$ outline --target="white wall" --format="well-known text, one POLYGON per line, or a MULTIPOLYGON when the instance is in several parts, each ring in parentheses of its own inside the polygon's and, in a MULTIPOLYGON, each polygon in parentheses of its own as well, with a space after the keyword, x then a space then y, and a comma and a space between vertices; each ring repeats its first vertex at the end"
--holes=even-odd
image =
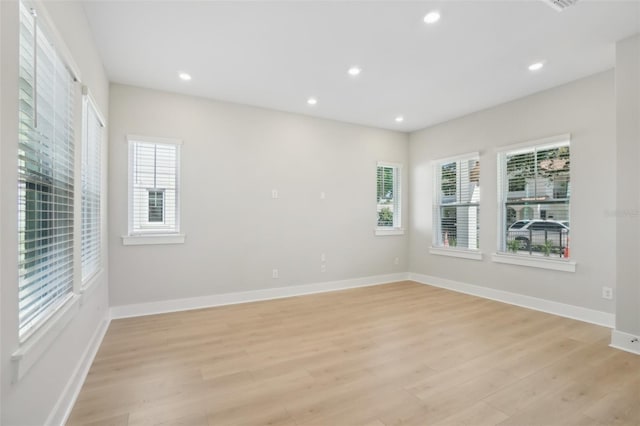
POLYGON ((112 85, 110 93, 110 261, 110 303, 117 306, 364 277, 407 271, 407 236, 375 237, 376 213, 376 161, 381 160, 407 164, 408 135, 285 113, 120 85, 112 85), (127 234, 127 134, 133 134, 182 139, 182 229, 187 236, 184 245, 122 246, 121 236, 127 234), (320 273, 321 253, 326 253, 326 273, 320 273), (272 279, 272 268, 279 269, 279 279, 272 279), (279 199, 271 199, 272 189, 278 189, 279 199), (320 192, 325 192, 327 199, 320 199, 320 192))
POLYGON ((601 299, 601 287, 605 285, 615 287, 616 275, 615 187, 616 175, 614 73, 609 71, 420 131, 410 135, 410 271, 446 279, 525 295, 610 313, 614 311, 614 302, 601 299), (495 263, 490 259, 497 247, 497 152, 500 147, 565 133, 572 133, 571 150, 572 197, 571 202, 571 257, 577 264, 577 272, 571 273, 495 263), (481 173, 480 248, 484 255, 483 261, 477 261, 429 254, 432 238, 432 211, 433 173, 431 160, 480 150, 481 173))
MULTIPOLYGON (((616 102, 617 118, 616 122, 617 138, 617 175, 618 179, 617 192, 617 247, 618 255, 617 272, 618 282, 616 310, 616 330, 640 337, 640 172, 639 168, 640 162, 640 35, 635 36, 618 42, 616 50, 616 102)), ((640 344, 635 344, 635 351, 640 351, 640 344)))
MULTIPOLYGON (((0 81, 2 89, 1 105, 2 139, 0 162, 1 177, 0 226, 2 256, 0 261, 2 298, 0 307, 1 317, 0 339, 1 395, 1 425, 43 425, 48 421, 54 423, 61 421, 66 407, 72 399, 74 390, 82 376, 78 374, 85 354, 97 332, 106 322, 108 303, 107 280, 107 261, 105 252, 105 268, 96 278, 95 286, 82 299, 82 304, 68 325, 59 332, 54 341, 44 347, 44 352, 20 380, 15 383, 11 381, 16 366, 11 362, 11 355, 20 347, 18 342, 17 293, 18 288, 17 253, 17 182, 18 64, 18 2, 11 0, 2 0, 0 4, 1 12, 1 70, 0 81)), ((41 9, 42 16, 48 15, 69 50, 79 69, 82 83, 90 88, 104 114, 108 108, 108 83, 92 40, 82 5, 74 2, 46 2, 46 9, 41 9)), ((80 134, 77 126, 76 149, 80 146, 80 134)), ((75 113, 79 126, 81 113, 77 108, 75 113)), ((78 102, 80 99, 80 85, 78 85, 78 102)))

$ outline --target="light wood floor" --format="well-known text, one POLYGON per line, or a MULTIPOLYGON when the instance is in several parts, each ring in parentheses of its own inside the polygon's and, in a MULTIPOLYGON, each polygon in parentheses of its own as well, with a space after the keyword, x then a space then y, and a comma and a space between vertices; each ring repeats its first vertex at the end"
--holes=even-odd
POLYGON ((112 321, 67 424, 72 425, 380 425, 640 425, 640 357, 608 347, 610 329, 410 282, 401 283, 278 300, 112 321))

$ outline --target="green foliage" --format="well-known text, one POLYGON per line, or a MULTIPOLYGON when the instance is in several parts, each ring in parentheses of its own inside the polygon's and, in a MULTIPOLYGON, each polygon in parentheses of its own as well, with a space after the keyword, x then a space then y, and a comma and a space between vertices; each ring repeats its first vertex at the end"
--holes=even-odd
POLYGON ((441 172, 441 190, 443 195, 448 196, 456 194, 456 188, 457 184, 456 180, 457 172, 457 163, 455 162, 442 165, 441 172))
POLYGON ((515 253, 517 253, 520 247, 520 241, 514 239, 514 240, 507 241, 507 247, 508 251, 515 253))
POLYGON ((546 240, 544 244, 542 246, 541 244, 541 249, 543 252, 545 257, 546 256, 550 256, 553 246, 553 244, 551 240, 546 240))
POLYGON ((393 226, 393 213, 389 207, 383 207, 378 213, 378 226, 393 226))
POLYGON ((385 201, 390 202, 394 197, 393 190, 394 192, 394 187, 393 183, 394 179, 394 169, 391 167, 387 167, 379 166, 377 169, 377 196, 378 204, 385 201))

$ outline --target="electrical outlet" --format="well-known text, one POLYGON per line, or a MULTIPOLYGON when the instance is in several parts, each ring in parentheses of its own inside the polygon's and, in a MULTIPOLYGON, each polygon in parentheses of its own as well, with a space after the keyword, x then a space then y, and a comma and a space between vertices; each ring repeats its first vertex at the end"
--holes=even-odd
POLYGON ((610 300, 614 299, 613 298, 613 290, 611 287, 607 287, 605 286, 603 287, 602 288, 602 298, 610 300))
POLYGON ((321 265, 320 272, 322 273, 326 272, 326 265, 322 264, 324 265, 321 265))
POLYGON ((394 262, 395 265, 399 265, 399 258, 397 257, 395 257, 394 262))
POLYGON ((272 278, 276 279, 279 278, 279 273, 278 269, 273 269, 272 272, 272 278))
POLYGON ((321 192, 320 195, 320 199, 325 199, 326 197, 326 196, 325 192, 321 192))
POLYGON ((326 257, 325 253, 322 253, 321 256, 321 262, 325 262, 326 261, 326 257))

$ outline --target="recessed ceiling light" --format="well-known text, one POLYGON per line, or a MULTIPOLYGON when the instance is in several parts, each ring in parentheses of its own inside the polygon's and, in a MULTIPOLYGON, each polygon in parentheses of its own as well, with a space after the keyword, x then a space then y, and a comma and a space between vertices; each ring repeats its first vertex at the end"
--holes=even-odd
POLYGON ((537 71, 543 68, 544 67, 544 63, 542 62, 537 62, 532 64, 527 68, 531 71, 537 71))
POLYGON ((439 21, 441 17, 440 13, 436 11, 433 11, 424 16, 424 22, 428 24, 432 24, 437 22, 439 21))
POLYGON ((400 123, 404 121, 404 117, 402 116, 398 116, 395 118, 395 122, 400 123))
POLYGON ((183 72, 179 73, 179 78, 183 80, 184 81, 188 81, 192 79, 191 75, 187 73, 183 72))
POLYGON ((311 97, 307 99, 307 104, 312 105, 316 105, 317 103, 317 99, 313 97, 311 97))
POLYGON ((355 77, 356 76, 358 76, 361 72, 361 68, 360 68, 357 66, 352 66, 352 67, 348 69, 348 74, 355 77))

